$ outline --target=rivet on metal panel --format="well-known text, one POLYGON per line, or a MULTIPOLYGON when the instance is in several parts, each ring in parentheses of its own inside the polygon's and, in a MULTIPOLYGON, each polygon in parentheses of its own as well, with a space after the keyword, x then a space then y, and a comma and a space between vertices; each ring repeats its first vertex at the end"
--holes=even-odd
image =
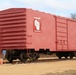
POLYGON ((26 43, 29 44, 29 43, 30 42, 26 43))
POLYGON ((30 35, 27 36, 30 37, 30 35))
POLYGON ((29 43, 32 44, 32 43, 33 42, 29 43))
POLYGON ((25 44, 32 44, 32 42, 28 42, 25 44))
POLYGON ((29 35, 26 36, 29 37, 29 35))
POLYGON ((27 41, 26 44, 28 44, 27 41))
POLYGON ((32 35, 29 36, 32 37, 32 35))
POLYGON ((27 35, 27 37, 32 37, 32 35, 27 35))

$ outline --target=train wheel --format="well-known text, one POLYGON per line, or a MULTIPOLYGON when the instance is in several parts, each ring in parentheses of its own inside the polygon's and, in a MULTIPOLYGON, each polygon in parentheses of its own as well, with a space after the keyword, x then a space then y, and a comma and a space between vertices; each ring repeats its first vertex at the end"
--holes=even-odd
POLYGON ((27 53, 21 53, 20 56, 19 61, 20 59, 20 61, 25 63, 26 62, 28 58, 26 54, 27 53))
POLYGON ((56 53, 56 55, 60 60, 62 57, 60 53, 56 53))
POLYGON ((5 57, 9 62, 10 63, 14 62, 13 61, 13 60, 12 56, 11 51, 8 50, 5 56, 5 57))
POLYGON ((74 56, 76 57, 76 52, 74 52, 74 56))
POLYGON ((68 57, 68 56, 64 56, 66 60, 68 57))
POLYGON ((69 54, 71 60, 72 59, 73 59, 74 54, 72 53, 69 54))
POLYGON ((73 59, 73 56, 70 56, 70 59, 73 59))
POLYGON ((63 57, 59 56, 57 57, 60 59, 63 57))
POLYGON ((12 57, 6 55, 6 58, 9 62, 10 63, 14 62, 13 61, 12 57))
POLYGON ((65 57, 66 60, 68 57, 65 57))
POLYGON ((7 61, 9 61, 9 63, 11 63, 13 62, 13 59, 11 59, 7 61))
POLYGON ((37 53, 31 53, 30 55, 29 53, 29 58, 31 61, 35 61, 38 60, 39 56, 39 54, 37 53))
POLYGON ((13 61, 14 60, 10 57, 5 58, 10 62, 8 63, 12 63, 13 61))

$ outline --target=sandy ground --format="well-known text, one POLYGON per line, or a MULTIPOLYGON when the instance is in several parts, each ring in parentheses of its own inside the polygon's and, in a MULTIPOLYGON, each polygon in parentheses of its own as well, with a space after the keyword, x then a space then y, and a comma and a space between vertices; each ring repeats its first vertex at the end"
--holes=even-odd
POLYGON ((6 64, 0 65, 0 75, 76 75, 76 58, 72 60, 58 60, 57 58, 51 59, 47 58, 49 59, 44 59, 46 58, 42 59, 41 59, 36 62, 30 63, 21 63, 23 64, 18 63, 10 64, 6 64))

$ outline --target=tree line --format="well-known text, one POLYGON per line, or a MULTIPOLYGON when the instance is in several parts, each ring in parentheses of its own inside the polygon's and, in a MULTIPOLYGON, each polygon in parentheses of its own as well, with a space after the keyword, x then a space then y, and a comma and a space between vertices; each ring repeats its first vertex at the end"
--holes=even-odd
POLYGON ((75 20, 76 20, 76 14, 75 13, 71 13, 71 18, 75 20))

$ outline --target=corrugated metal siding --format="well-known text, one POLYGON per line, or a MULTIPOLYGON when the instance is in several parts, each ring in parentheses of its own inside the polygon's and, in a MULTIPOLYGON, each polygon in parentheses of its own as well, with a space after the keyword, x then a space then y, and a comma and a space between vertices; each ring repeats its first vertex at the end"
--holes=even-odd
POLYGON ((0 49, 22 49, 26 47, 26 9, 9 9, 7 10, 1 11, 0 14, 0 49))

